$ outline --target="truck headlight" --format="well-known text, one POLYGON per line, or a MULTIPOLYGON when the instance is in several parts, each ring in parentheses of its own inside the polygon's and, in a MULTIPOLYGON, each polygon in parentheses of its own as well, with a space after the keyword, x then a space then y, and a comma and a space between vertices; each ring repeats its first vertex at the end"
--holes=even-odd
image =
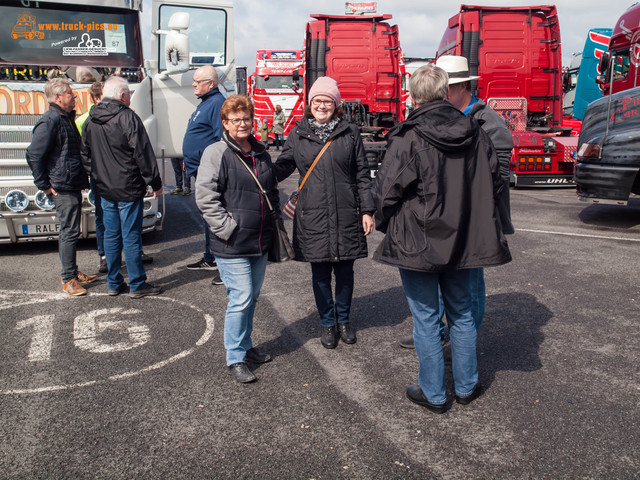
POLYGON ((29 201, 28 197, 23 191, 19 190, 12 190, 5 195, 5 203, 9 209, 15 212, 20 212, 24 210, 28 207, 29 201))
POLYGON ((46 211, 53 209, 55 206, 50 200, 49 198, 43 191, 39 190, 36 195, 35 198, 35 202, 38 207, 43 210, 48 210, 46 211))

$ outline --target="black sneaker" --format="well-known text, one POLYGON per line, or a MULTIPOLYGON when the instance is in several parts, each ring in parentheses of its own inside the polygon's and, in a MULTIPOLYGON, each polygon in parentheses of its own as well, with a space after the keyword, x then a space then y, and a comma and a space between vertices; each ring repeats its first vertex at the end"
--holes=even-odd
POLYGON ((121 285, 116 288, 118 289, 112 290, 113 289, 108 289, 108 295, 113 296, 117 296, 123 293, 125 293, 129 292, 129 287, 126 283, 122 283, 121 285))
POLYGON ((158 295, 163 292, 163 288, 158 286, 154 286, 146 282, 140 289, 133 291, 129 293, 130 298, 141 298, 147 296, 153 296, 158 295))
POLYGON ((221 279, 220 274, 217 272, 216 272, 213 277, 211 281, 211 285, 217 286, 220 285, 224 285, 224 283, 221 279))
POLYGON ((217 270, 217 266, 215 262, 215 260, 210 262, 205 260, 203 257, 202 259, 197 262, 190 264, 189 264, 185 267, 190 270, 217 270))
POLYGON ((103 274, 108 272, 108 267, 105 256, 101 256, 100 259, 98 272, 103 274))
POLYGON ((142 263, 145 264, 149 264, 153 262, 153 257, 142 252, 141 257, 142 263))

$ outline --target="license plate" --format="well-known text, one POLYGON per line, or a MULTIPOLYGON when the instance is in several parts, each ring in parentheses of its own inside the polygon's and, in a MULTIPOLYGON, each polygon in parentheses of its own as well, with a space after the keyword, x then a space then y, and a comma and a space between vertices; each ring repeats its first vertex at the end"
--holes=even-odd
POLYGON ((29 235, 52 234, 58 234, 60 231, 60 223, 51 223, 49 224, 26 224, 22 225, 22 231, 23 235, 29 235))

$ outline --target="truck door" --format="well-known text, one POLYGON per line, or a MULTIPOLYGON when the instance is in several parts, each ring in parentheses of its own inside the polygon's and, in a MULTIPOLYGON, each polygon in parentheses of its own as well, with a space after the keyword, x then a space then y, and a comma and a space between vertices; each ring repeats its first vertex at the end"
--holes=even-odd
POLYGON ((194 70, 200 66, 209 65, 216 67, 220 80, 219 90, 226 96, 236 92, 235 57, 233 38, 233 5, 231 1, 192 2, 179 0, 168 2, 153 0, 152 29, 151 58, 145 63, 151 74, 151 80, 139 88, 147 90, 146 94, 140 94, 140 102, 135 105, 136 110, 144 120, 153 142, 158 157, 182 157, 182 143, 188 121, 199 101, 194 95, 192 86, 194 70), (170 18, 177 12, 189 13, 188 29, 180 32, 188 36, 188 48, 185 54, 188 58, 179 59, 188 63, 188 70, 176 73, 167 73, 167 66, 165 47, 170 18))

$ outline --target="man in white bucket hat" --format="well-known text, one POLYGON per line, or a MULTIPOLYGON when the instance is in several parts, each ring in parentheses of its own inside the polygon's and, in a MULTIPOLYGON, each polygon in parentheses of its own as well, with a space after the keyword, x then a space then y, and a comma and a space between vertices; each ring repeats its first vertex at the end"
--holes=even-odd
MULTIPOLYGON (((476 119, 482 128, 488 135, 494 145, 500 166, 500 174, 504 182, 504 186, 497 204, 499 216, 504 234, 514 234, 514 228, 511 221, 510 206, 509 177, 509 164, 514 145, 511 133, 506 126, 504 119, 482 101, 471 94, 471 81, 481 78, 470 74, 467 58, 461 56, 445 55, 438 58, 435 64, 447 72, 449 76, 447 99, 452 105, 466 115, 470 115, 476 119)), ((474 269, 476 274, 474 282, 475 288, 473 294, 474 320, 478 330, 483 318, 485 307, 485 294, 484 269, 474 269)), ((413 334, 399 339, 399 345, 405 348, 414 348, 413 334)), ((444 343, 444 324, 441 320, 441 334, 444 343)), ((441 300, 441 318, 444 312, 444 307, 441 300)))

